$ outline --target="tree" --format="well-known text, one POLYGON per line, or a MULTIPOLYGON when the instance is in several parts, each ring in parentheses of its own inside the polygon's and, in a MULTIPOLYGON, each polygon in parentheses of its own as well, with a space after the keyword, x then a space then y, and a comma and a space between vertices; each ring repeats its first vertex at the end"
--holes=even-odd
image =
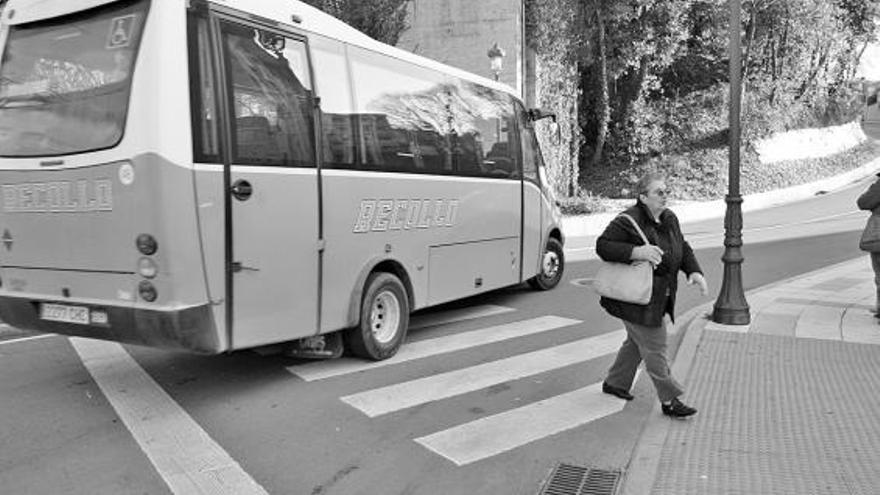
POLYGON ((586 33, 580 48, 580 64, 583 74, 581 90, 581 109, 595 109, 581 120, 586 142, 582 164, 586 168, 600 167, 605 158, 606 143, 611 144, 619 156, 632 156, 633 131, 639 120, 634 111, 648 94, 659 89, 659 75, 672 64, 681 44, 686 38, 683 19, 692 0, 595 0, 582 3, 581 30, 586 33))
POLYGON ((402 32, 407 29, 407 8, 408 0, 303 0, 307 3, 328 13, 377 40, 392 45, 396 45, 402 32))

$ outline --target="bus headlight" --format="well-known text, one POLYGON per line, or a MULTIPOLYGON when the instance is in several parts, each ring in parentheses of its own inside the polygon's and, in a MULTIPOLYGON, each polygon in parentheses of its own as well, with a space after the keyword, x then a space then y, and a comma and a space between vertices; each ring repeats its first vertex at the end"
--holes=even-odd
POLYGON ((155 288, 151 282, 144 280, 139 283, 138 289, 140 297, 144 300, 148 302, 152 302, 156 300, 157 296, 157 292, 155 288))
POLYGON ((140 275, 146 278, 151 279, 155 277, 157 273, 158 269, 155 263, 152 259, 145 257, 139 258, 138 267, 138 271, 140 275))
POLYGON ((156 240, 152 235, 148 234, 140 234, 136 239, 136 245, 139 252, 145 255, 151 255, 155 253, 158 248, 158 244, 156 240))

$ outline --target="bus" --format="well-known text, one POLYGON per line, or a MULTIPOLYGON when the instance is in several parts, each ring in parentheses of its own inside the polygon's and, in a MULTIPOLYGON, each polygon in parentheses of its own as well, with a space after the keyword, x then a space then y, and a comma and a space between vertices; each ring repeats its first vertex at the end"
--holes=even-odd
POLYGON ((509 87, 381 43, 317 9, 293 0, 8 0, 0 17, 0 188, 0 318, 9 325, 35 331, 213 354, 251 348, 281 348, 294 355, 333 357, 345 352, 375 361, 390 357, 403 345, 412 311, 525 282, 542 291, 558 285, 564 269, 561 217, 535 135, 535 122, 549 114, 525 107, 509 87))

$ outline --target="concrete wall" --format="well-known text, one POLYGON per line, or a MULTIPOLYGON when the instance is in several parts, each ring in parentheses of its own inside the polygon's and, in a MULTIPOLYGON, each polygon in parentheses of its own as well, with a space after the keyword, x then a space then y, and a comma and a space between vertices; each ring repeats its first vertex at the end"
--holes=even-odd
POLYGON ((490 78, 494 77, 489 65, 488 51, 495 41, 505 52, 503 67, 499 80, 513 87, 522 97, 524 73, 522 50, 523 0, 412 0, 409 4, 410 14, 408 20, 410 27, 402 36, 397 46, 429 58, 490 78))

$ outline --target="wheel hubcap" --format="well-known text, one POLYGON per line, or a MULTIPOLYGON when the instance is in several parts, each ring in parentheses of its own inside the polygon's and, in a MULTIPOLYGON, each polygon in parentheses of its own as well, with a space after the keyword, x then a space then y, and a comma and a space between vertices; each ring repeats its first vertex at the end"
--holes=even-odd
POLYGON ((371 330, 376 341, 385 345, 392 340, 397 333, 400 320, 400 303, 394 294, 389 291, 384 291, 377 295, 373 302, 370 319, 371 330))
POLYGON ((557 275, 559 267, 559 258, 555 252, 551 251, 546 251, 543 258, 542 268, 544 277, 550 279, 554 278, 557 275))

